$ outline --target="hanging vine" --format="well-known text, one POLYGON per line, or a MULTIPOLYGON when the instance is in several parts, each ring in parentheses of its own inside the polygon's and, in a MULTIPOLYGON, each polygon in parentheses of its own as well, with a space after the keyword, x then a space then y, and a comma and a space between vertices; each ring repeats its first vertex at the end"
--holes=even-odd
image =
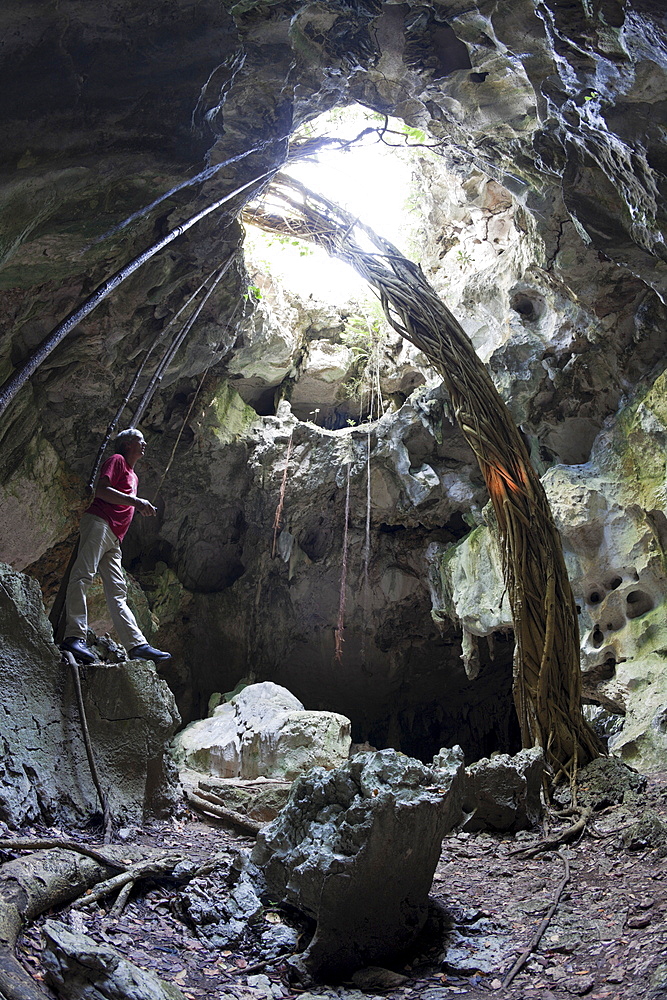
POLYGON ((285 464, 282 477, 279 495, 279 499, 275 514, 273 528, 273 534, 271 556, 275 558, 276 552, 278 535, 281 529, 282 517, 288 476, 288 472, 293 442, 293 434, 294 428, 292 428, 289 435, 285 464))
POLYGON ((342 662, 345 622, 348 555, 349 519, 350 509, 350 492, 351 462, 347 462, 346 469, 346 490, 342 550, 342 557, 339 599, 339 607, 337 623, 335 631, 335 657, 338 663, 342 662))

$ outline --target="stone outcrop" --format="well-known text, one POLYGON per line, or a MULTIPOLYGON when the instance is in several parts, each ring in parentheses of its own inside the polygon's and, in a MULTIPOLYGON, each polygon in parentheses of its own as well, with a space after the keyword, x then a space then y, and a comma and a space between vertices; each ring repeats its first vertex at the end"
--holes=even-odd
POLYGON ((299 949, 299 938, 304 928, 292 926, 296 922, 283 912, 279 914, 269 904, 264 881, 261 873, 249 858, 247 852, 238 852, 231 858, 224 853, 212 859, 208 871, 190 878, 186 886, 177 892, 175 899, 176 908, 182 918, 210 948, 230 948, 242 942, 246 944, 251 940, 266 958, 292 954, 299 949))
MULTIPOLYGON (((0 818, 15 828, 27 823, 85 822, 100 810, 86 755, 71 674, 52 641, 51 627, 45 616, 40 592, 35 580, 0 565, 0 669, 3 679, 3 711, 0 716, 0 744, 2 751, 0 794, 0 818)), ((87 719, 101 784, 107 793, 111 814, 116 822, 140 822, 146 817, 165 812, 175 801, 175 776, 167 748, 180 720, 170 691, 149 663, 140 660, 93 666, 83 671, 83 690, 87 719)))
POLYGON ((288 691, 270 681, 246 686, 228 702, 224 702, 214 709, 211 717, 191 724, 179 733, 174 744, 176 760, 189 769, 220 778, 238 777, 248 779, 263 777, 291 781, 314 766, 333 768, 347 760, 351 742, 349 720, 335 713, 305 711, 303 705, 288 691))
POLYGON ((499 754, 490 759, 481 759, 466 769, 466 783, 462 806, 464 817, 462 828, 466 831, 484 830, 515 831, 534 827, 539 821, 543 808, 542 796, 544 773, 544 756, 541 748, 530 748, 522 751, 513 757, 503 754, 499 754))
POLYGON ((135 1000, 185 1000, 184 995, 178 987, 131 963, 109 944, 100 944, 84 933, 72 931, 59 921, 47 920, 43 928, 46 948, 43 952, 47 983, 62 996, 66 996, 72 1000, 119 1000, 126 997, 135 1000))
POLYGON ((269 891, 316 922, 315 935, 301 958, 308 970, 321 976, 339 976, 367 964, 382 964, 382 960, 408 947, 417 937, 426 919, 427 898, 444 834, 455 825, 460 815, 463 768, 461 759, 453 760, 448 769, 435 771, 390 750, 356 756, 347 764, 329 773, 316 769, 296 782, 286 806, 273 823, 261 831, 251 857, 264 874, 269 891))

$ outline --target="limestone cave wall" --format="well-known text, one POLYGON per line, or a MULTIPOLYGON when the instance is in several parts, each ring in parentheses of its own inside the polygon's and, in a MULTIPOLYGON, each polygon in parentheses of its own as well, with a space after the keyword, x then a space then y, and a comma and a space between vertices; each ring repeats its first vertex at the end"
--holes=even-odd
MULTIPOLYGON (((3 11, 0 225, 1 379, 20 369, 53 328, 117 269, 205 206, 285 164, 295 128, 332 106, 354 102, 398 117, 442 144, 442 157, 417 160, 422 267, 468 331, 531 446, 559 520, 581 614, 586 697, 628 720, 619 750, 654 766, 665 752, 664 637, 665 580, 664 387, 667 34, 659 2, 524 0, 517 4, 359 0, 264 2, 69 3, 66 8, 41 0, 3 11)), ((348 426, 355 415, 341 390, 352 368, 339 334, 345 318, 275 291, 256 302, 249 294, 239 212, 252 186, 148 260, 52 349, 0 417, 0 558, 37 578, 50 601, 72 546, 96 450, 141 361, 154 351, 120 422, 127 424, 172 334, 169 322, 206 277, 231 262, 140 421, 150 447, 141 468, 142 490, 158 497, 159 518, 134 525, 124 550, 142 620, 175 655, 168 678, 185 720, 204 714, 210 693, 232 689, 242 677, 270 678, 288 686, 308 706, 347 713, 357 738, 424 756, 459 741, 469 757, 517 746, 511 710, 511 628, 493 577, 493 541, 486 537, 483 488, 474 461, 450 418, 442 391, 420 358, 390 345, 381 387, 393 410, 369 426, 348 426), (343 654, 334 656, 344 554, 347 568, 343 654), (272 536, 290 446, 280 531, 272 536), (348 475, 350 503, 348 548, 343 543, 348 475)))

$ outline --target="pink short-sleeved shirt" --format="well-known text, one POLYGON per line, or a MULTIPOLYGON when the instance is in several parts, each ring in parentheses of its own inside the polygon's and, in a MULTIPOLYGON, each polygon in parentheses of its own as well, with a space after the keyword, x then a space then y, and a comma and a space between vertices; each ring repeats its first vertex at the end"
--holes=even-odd
MULTIPOLYGON (((135 512, 135 506, 111 504, 97 496, 86 512, 98 516, 106 521, 117 538, 122 541, 129 527, 135 512)), ((121 492, 136 495, 138 484, 138 478, 121 454, 114 454, 103 463, 100 472, 100 482, 105 476, 109 481, 108 485, 121 492)))

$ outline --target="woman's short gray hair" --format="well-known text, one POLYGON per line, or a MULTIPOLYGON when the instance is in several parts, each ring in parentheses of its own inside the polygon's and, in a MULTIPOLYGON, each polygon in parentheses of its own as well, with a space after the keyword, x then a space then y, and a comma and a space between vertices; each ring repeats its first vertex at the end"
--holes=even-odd
POLYGON ((130 441, 134 439, 143 439, 143 433, 136 428, 129 428, 119 432, 114 441, 116 452, 125 456, 127 447, 130 441))

